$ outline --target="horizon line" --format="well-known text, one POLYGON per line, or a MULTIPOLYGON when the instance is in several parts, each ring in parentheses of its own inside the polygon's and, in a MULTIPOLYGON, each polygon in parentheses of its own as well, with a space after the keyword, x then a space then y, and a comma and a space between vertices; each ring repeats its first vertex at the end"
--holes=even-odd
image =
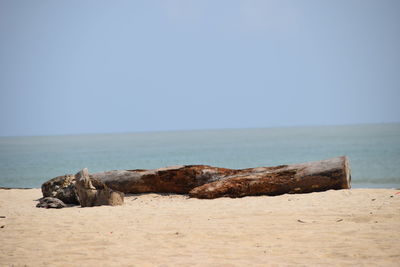
POLYGON ((42 137, 73 136, 96 135, 108 135, 135 134, 157 133, 180 132, 205 131, 214 131, 237 130, 265 129, 293 128, 317 127, 344 126, 353 126, 376 125, 400 124, 400 121, 396 122, 380 122, 358 123, 329 124, 315 124, 293 125, 270 126, 260 127, 242 127, 210 128, 204 128, 180 129, 154 130, 123 131, 118 132, 91 132, 73 133, 51 134, 44 134, 22 135, 0 135, 0 138, 26 137, 42 137))

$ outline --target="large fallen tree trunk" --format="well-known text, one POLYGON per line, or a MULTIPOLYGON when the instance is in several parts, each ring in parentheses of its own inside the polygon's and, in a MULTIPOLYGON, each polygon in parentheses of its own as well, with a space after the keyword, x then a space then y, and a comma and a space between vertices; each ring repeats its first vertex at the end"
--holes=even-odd
POLYGON ((189 193, 190 197, 203 198, 215 198, 224 196, 237 197, 252 195, 277 195, 287 193, 302 193, 335 189, 345 189, 350 188, 350 171, 347 157, 343 156, 326 160, 290 165, 284 165, 273 167, 262 167, 237 170, 200 165, 181 166, 150 170, 112 171, 92 174, 92 176, 103 181, 110 188, 126 193, 144 193, 148 192, 165 193, 189 193))
MULTIPOLYGON (((290 165, 284 165, 273 167, 262 167, 237 170, 200 165, 177 166, 152 170, 117 170, 91 174, 90 176, 103 182, 111 189, 125 193, 173 193, 188 194, 192 197, 201 198, 214 198, 226 196, 231 197, 240 197, 254 195, 277 195, 287 193, 302 193, 320 191, 332 189, 350 189, 350 171, 347 157, 343 156, 326 160, 290 165)), ((48 197, 56 197, 61 199, 66 203, 74 203, 78 202, 74 192, 76 176, 67 175, 57 177, 46 182, 42 186, 43 196, 48 197)))

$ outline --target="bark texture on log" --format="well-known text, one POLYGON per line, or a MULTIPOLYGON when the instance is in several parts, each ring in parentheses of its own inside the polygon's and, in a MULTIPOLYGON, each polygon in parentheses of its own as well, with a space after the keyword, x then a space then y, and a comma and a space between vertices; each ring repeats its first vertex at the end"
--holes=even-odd
POLYGON ((213 182, 195 188, 188 193, 191 197, 211 199, 221 197, 239 197, 255 195, 278 195, 288 193, 305 193, 329 190, 330 189, 349 189, 351 180, 349 164, 346 156, 326 160, 290 165, 285 165, 274 167, 246 169, 223 180, 213 182))
POLYGON ((223 168, 213 167, 205 165, 187 165, 185 166, 176 166, 151 170, 118 170, 92 174, 91 176, 102 181, 110 188, 126 193, 147 193, 151 192, 160 193, 173 193, 186 194, 194 188, 205 184, 220 180, 240 172, 242 170, 236 170, 223 168))
POLYGON ((124 198, 124 194, 120 192, 115 191, 109 188, 102 182, 97 179, 90 177, 87 169, 85 168, 75 175, 76 182, 75 183, 77 193, 80 203, 82 207, 88 207, 105 205, 109 205, 113 206, 118 205, 122 205, 124 198))

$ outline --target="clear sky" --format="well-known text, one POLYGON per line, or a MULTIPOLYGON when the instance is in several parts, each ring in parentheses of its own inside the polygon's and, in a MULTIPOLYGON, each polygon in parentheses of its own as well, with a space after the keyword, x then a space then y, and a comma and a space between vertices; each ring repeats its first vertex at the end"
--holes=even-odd
POLYGON ((400 0, 267 1, 203 0, 144 1, 36 1, 0 0, 0 135, 37 135, 203 129, 395 122, 400 122, 400 0))

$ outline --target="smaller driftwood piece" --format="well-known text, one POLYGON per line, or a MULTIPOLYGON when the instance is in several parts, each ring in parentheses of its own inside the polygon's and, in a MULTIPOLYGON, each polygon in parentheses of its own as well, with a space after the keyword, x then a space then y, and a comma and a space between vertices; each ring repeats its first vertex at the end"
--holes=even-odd
POLYGON ((78 198, 81 206, 84 207, 88 207, 106 205, 116 206, 117 205, 122 205, 124 200, 124 193, 119 192, 111 189, 102 182, 95 178, 89 176, 88 169, 85 168, 75 175, 75 185, 78 198))
POLYGON ((38 200, 39 202, 36 206, 36 207, 43 208, 54 208, 58 209, 63 208, 67 206, 63 201, 57 198, 47 197, 43 197, 38 200))

